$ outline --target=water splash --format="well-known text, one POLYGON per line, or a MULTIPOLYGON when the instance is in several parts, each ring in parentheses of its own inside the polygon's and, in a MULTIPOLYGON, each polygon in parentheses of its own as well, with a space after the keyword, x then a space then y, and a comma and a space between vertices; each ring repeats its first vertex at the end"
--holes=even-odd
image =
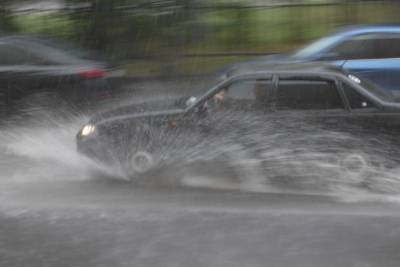
POLYGON ((56 113, 54 112, 42 111, 22 120, 14 117, 8 122, 7 127, 3 127, 0 134, 0 144, 1 150, 0 163, 2 167, 1 181, 25 182, 42 181, 62 181, 86 180, 90 177, 90 173, 95 170, 106 172, 110 170, 101 165, 97 164, 77 153, 75 142, 75 135, 80 126, 87 121, 87 116, 68 110, 63 110, 56 113))
MULTIPOLYGON (((300 117, 286 121, 282 118, 278 121, 269 121, 264 115, 260 116, 241 112, 230 112, 210 117, 208 122, 202 121, 202 124, 213 125, 212 130, 202 134, 199 128, 165 132, 157 130, 148 130, 146 138, 138 133, 134 143, 140 144, 140 151, 151 152, 153 161, 163 167, 155 181, 165 180, 167 168, 174 183, 180 183, 189 186, 236 189, 248 191, 267 192, 273 190, 312 192, 348 193, 361 192, 388 193, 392 194, 400 192, 400 174, 398 166, 398 154, 384 134, 379 136, 367 135, 360 136, 357 128, 345 132, 322 128, 317 125, 309 123, 300 117), (183 179, 178 181, 177 177, 184 175, 183 179)), ((154 183, 154 172, 145 176, 132 174, 132 169, 128 167, 127 176, 154 183)), ((129 140, 121 148, 133 147, 129 140)), ((124 143, 123 135, 118 141, 124 143)), ((117 151, 117 153, 129 155, 125 152, 117 151)), ((127 163, 131 167, 129 159, 124 159, 127 163)))
MULTIPOLYGON (((157 163, 155 168, 148 172, 142 173, 132 172, 132 162, 110 166, 99 164, 77 153, 75 145, 75 134, 88 117, 73 111, 65 110, 61 112, 44 112, 27 120, 18 120, 3 127, 0 136, 2 174, 1 180, 24 181, 33 181, 86 180, 95 178, 99 172, 116 177, 141 182, 174 186, 205 187, 215 189, 229 189, 256 192, 284 192, 329 193, 352 197, 378 193, 383 194, 398 194, 400 190, 400 171, 396 149, 382 136, 361 136, 347 132, 324 129, 307 123, 303 120, 280 121, 271 121, 262 116, 240 112, 229 112, 207 118, 209 124, 214 126, 211 132, 201 132, 198 127, 191 131, 180 128, 173 132, 151 131, 151 142, 147 145, 139 136, 136 141, 147 154, 149 145, 158 148, 151 151, 152 160, 157 163)), ((136 101, 148 101, 147 97, 136 101)), ((122 142, 121 147, 130 147, 122 142)))

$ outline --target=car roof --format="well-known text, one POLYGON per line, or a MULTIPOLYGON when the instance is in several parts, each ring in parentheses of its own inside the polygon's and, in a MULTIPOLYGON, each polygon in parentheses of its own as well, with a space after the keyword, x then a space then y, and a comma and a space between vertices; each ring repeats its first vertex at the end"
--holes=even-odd
POLYGON ((0 36, 0 42, 7 42, 13 44, 17 44, 22 47, 26 50, 33 52, 45 58, 49 59, 53 62, 69 65, 93 65, 104 66, 103 62, 98 61, 81 57, 63 49, 45 44, 39 40, 52 40, 51 36, 32 35, 26 34, 22 34, 20 35, 6 35, 0 36))
POLYGON ((229 76, 237 76, 262 72, 266 73, 267 72, 272 73, 281 72, 297 72, 314 74, 330 72, 343 73, 343 71, 341 67, 345 61, 336 61, 332 62, 321 62, 297 63, 279 64, 260 62, 256 62, 249 64, 240 64, 236 67, 230 71, 229 76))
POLYGON ((337 35, 348 36, 363 34, 372 33, 400 33, 400 24, 370 24, 368 25, 359 25, 344 27, 335 32, 333 35, 337 35))

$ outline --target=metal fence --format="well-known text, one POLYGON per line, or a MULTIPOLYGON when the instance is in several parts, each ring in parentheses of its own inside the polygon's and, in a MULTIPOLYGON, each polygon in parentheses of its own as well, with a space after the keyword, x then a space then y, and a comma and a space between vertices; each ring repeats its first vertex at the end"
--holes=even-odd
POLYGON ((96 4, 78 2, 73 5, 54 8, 24 8, 14 9, 12 15, 16 17, 37 16, 39 21, 36 26, 36 32, 52 34, 77 41, 87 47, 100 50, 116 58, 128 60, 140 60, 154 62, 166 62, 164 69, 171 70, 175 61, 194 61, 193 65, 208 67, 210 64, 204 61, 213 61, 216 65, 253 56, 288 51, 318 37, 325 35, 338 27, 357 24, 400 23, 400 1, 385 0, 375 1, 352 0, 312 1, 291 0, 281 1, 274 0, 266 1, 248 0, 219 2, 202 0, 191 0, 145 1, 129 5, 119 5, 119 0, 99 0, 91 2, 96 4))

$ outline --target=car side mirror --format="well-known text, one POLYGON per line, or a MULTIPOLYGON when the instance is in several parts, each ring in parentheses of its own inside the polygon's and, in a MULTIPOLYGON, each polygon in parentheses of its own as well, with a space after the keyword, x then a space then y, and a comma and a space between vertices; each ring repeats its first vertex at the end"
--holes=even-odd
POLYGON ((188 98, 185 103, 185 106, 188 107, 192 106, 197 100, 197 98, 193 96, 192 96, 188 98))
MULTIPOLYGON (((208 107, 207 101, 202 104, 197 106, 194 111, 195 111, 195 113, 203 115, 207 113, 208 107)), ((185 103, 186 107, 190 107, 191 106, 195 103, 196 103, 197 99, 196 97, 192 96, 187 99, 185 103)))

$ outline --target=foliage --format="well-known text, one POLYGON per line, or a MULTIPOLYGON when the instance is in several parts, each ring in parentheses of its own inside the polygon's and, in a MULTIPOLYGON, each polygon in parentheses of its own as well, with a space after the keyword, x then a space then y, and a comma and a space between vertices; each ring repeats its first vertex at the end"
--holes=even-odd
MULTIPOLYGON (((175 5, 163 7, 151 6, 147 0, 89 0, 91 7, 83 10, 78 9, 72 12, 63 12, 52 14, 35 14, 12 16, 4 9, 0 15, 0 26, 2 31, 11 31, 48 34, 70 39, 88 48, 100 50, 107 55, 132 62, 132 60, 148 60, 149 64, 140 63, 138 69, 145 65, 159 64, 166 71, 172 72, 191 69, 189 60, 179 57, 183 54, 221 53, 238 52, 274 53, 292 49, 310 40, 326 34, 337 27, 350 24, 371 23, 399 23, 400 4, 393 1, 357 1, 345 1, 341 4, 324 4, 324 1, 317 1, 311 6, 301 6, 265 8, 243 8, 243 1, 209 1, 216 4, 214 8, 196 8, 194 0, 177 0, 175 5), (120 8, 122 6, 130 8, 120 8)), ((196 66, 209 66, 225 61, 220 58, 216 60, 192 60, 196 66)), ((70 3, 78 3, 82 0, 66 0, 70 3)), ((152 71, 157 68, 150 66, 152 71)), ((128 63, 131 69, 132 64, 128 63)))

